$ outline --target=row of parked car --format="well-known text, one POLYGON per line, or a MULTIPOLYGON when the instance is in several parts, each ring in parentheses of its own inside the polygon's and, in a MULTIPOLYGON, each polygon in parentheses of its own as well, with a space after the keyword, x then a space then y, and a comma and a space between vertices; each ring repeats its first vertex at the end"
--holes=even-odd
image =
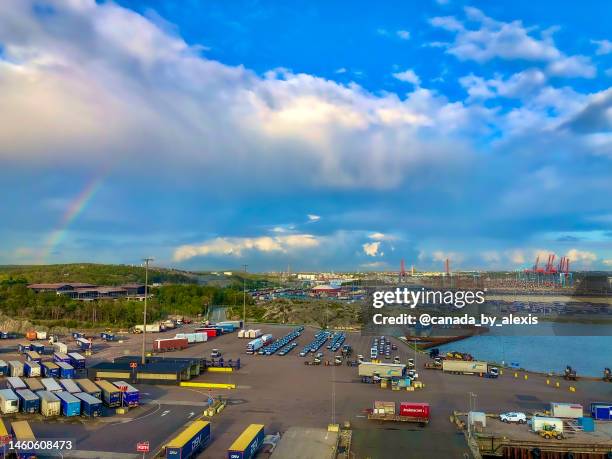
POLYGON ((320 331, 315 334, 314 339, 310 343, 305 346, 299 354, 301 357, 305 357, 309 352, 314 353, 318 351, 330 337, 331 333, 327 331, 320 331))
MULTIPOLYGON (((272 355, 283 348, 283 350, 291 343, 300 336, 305 327, 301 326, 294 329, 289 333, 283 337, 261 348, 258 352, 259 355, 272 355)), ((284 355, 293 348, 289 348, 285 353, 278 355, 284 355)))
POLYGON ((334 352, 338 351, 344 342, 346 338, 346 337, 345 333, 341 332, 336 332, 331 336, 331 340, 329 344, 327 345, 327 349, 332 351, 334 352))

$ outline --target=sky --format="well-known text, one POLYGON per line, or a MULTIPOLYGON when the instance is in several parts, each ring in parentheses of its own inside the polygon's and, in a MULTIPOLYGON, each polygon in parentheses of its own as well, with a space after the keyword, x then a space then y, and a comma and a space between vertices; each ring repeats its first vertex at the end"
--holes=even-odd
POLYGON ((235 270, 247 263, 249 271, 358 271, 399 269, 400 261, 421 270, 441 270, 447 257, 453 269, 524 269, 552 253, 570 258, 572 269, 612 270, 612 11, 605 1, 568 2, 425 0, 417 2, 303 1, 182 1, 2 0, 0 10, 0 264, 87 262, 138 264, 144 256, 153 256, 159 265, 201 270, 235 270))

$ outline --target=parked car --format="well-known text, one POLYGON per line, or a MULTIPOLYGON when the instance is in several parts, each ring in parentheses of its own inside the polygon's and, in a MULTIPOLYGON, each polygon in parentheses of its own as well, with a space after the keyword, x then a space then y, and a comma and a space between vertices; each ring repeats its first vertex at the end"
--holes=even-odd
POLYGON ((212 349, 211 354, 211 358, 218 358, 222 356, 221 351, 218 349, 212 349))
POLYGON ((502 422, 511 423, 516 423, 525 424, 527 421, 527 417, 525 413, 519 412, 508 412, 500 414, 499 418, 502 422))

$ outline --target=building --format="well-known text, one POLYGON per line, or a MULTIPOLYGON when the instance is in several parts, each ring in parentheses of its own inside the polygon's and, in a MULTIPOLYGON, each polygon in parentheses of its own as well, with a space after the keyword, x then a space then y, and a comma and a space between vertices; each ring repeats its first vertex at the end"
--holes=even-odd
POLYGON ((79 288, 92 288, 96 285, 85 283, 35 283, 27 286, 31 289, 36 293, 45 292, 54 292, 59 294, 65 292, 72 291, 79 288))
POLYGON ((140 300, 144 299, 145 288, 144 284, 131 283, 120 286, 97 286, 92 284, 82 283, 42 283, 40 284, 31 284, 27 286, 36 293, 47 292, 54 292, 58 295, 66 295, 73 299, 86 301, 100 299, 132 298, 140 300))

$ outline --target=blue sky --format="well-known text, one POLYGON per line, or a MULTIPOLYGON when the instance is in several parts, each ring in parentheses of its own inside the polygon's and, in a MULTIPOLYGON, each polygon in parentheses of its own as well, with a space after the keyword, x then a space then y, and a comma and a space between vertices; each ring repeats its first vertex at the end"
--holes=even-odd
POLYGON ((609 30, 612 14, 605 2, 467 2, 458 0, 409 2, 280 2, 121 1, 117 2, 8 0, 0 4, 0 190, 0 264, 87 261, 133 263, 150 254, 164 265, 205 269, 234 269, 247 262, 252 270, 348 270, 397 269, 402 258, 421 269, 440 269, 448 256, 455 268, 518 269, 532 265, 537 254, 568 255, 577 269, 612 269, 612 37, 609 30))

